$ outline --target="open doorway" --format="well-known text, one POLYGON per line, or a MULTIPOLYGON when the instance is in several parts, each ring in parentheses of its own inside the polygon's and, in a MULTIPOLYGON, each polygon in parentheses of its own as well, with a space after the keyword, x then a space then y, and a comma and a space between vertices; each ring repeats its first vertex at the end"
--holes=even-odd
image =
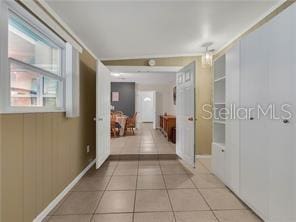
POLYGON ((133 155, 137 157, 142 154, 157 156, 170 154, 175 157, 179 156, 194 165, 195 153, 195 93, 194 88, 195 64, 189 66, 183 67, 132 67, 124 66, 108 67, 111 72, 111 87, 110 91, 111 99, 111 155, 129 155, 129 158, 133 155))
POLYGON ((111 97, 112 111, 115 115, 119 114, 119 117, 114 117, 113 127, 118 128, 112 133, 111 144, 111 153, 114 155, 136 155, 141 154, 145 155, 158 156, 164 154, 170 154, 176 158, 176 147, 175 143, 176 139, 171 139, 171 134, 168 136, 161 128, 163 124, 160 123, 160 116, 176 116, 176 105, 174 102, 174 89, 176 86, 176 72, 180 67, 175 68, 156 70, 144 68, 144 70, 131 70, 126 67, 116 67, 116 70, 109 67, 111 71, 111 97), (136 115, 134 129, 134 131, 129 130, 131 118, 136 115))

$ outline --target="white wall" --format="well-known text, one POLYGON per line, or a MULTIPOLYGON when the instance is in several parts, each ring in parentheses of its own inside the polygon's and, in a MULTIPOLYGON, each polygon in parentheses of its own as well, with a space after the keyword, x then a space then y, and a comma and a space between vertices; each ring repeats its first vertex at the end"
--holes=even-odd
MULTIPOLYGON (((136 112, 139 112, 139 103, 138 101, 139 91, 155 91, 157 92, 157 96, 156 101, 157 101, 156 105, 157 105, 158 114, 162 114, 166 113, 171 115, 175 115, 176 111, 176 107, 173 102, 173 89, 175 85, 175 83, 161 84, 148 84, 136 83, 136 112)), ((157 124, 158 128, 159 124, 157 124)))

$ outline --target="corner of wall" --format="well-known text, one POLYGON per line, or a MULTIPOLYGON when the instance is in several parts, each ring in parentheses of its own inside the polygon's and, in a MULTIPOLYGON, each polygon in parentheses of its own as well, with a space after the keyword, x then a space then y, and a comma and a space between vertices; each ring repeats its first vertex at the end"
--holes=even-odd
POLYGON ((196 103, 197 119, 198 125, 196 126, 197 136, 197 155, 207 155, 211 154, 212 130, 212 119, 205 119, 206 114, 203 107, 208 104, 212 106, 212 89, 213 85, 212 74, 212 67, 208 66, 206 67, 202 67, 201 60, 201 56, 198 56, 196 60, 197 64, 196 73, 197 71, 196 86, 196 97, 197 105, 196 103))
POLYGON ((85 65, 94 71, 96 71, 97 62, 95 58, 94 59, 88 51, 83 49, 82 53, 80 53, 79 58, 80 58, 80 62, 84 63, 85 65))

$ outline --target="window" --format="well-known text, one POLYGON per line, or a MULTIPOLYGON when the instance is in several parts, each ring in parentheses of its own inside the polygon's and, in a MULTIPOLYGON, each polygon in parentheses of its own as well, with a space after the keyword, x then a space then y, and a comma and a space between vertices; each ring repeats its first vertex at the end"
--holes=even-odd
POLYGON ((61 105, 58 101, 58 94, 61 83, 61 81, 43 75, 33 69, 28 68, 27 69, 25 65, 21 64, 20 65, 13 61, 10 66, 10 103, 12 107, 32 107, 36 106, 43 107, 41 106, 50 107, 60 107, 61 105))
POLYGON ((75 40, 60 30, 59 35, 64 37, 62 40, 54 31, 57 26, 52 24, 54 21, 42 16, 37 18, 24 8, 16 1, 4 0, 0 1, 0 113, 50 112, 66 112, 66 116, 70 118, 79 117, 79 53, 82 50, 75 40), (49 28, 40 21, 49 21, 47 23, 52 25, 53 29, 49 28), (69 42, 64 41, 65 37, 69 42))
POLYGON ((36 30, 16 15, 10 12, 9 21, 8 46, 8 57, 13 58, 17 60, 36 67, 47 71, 57 75, 61 75, 61 59, 62 49, 42 35, 36 30))
POLYGON ((62 99, 64 79, 62 62, 63 48, 59 46, 54 42, 41 33, 17 15, 10 11, 8 22, 8 53, 10 81, 10 107, 43 107, 57 109, 62 109, 63 107, 62 99))

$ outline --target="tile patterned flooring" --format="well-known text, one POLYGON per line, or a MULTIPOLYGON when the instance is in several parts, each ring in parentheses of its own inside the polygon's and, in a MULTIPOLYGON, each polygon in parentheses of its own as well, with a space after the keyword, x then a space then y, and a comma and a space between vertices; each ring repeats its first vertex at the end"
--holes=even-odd
POLYGON ((175 149, 175 145, 167 140, 159 130, 152 130, 152 124, 148 123, 144 123, 139 130, 135 130, 135 135, 131 135, 122 137, 111 138, 111 155, 123 155, 146 154, 153 154, 157 155, 162 154, 174 154, 176 153, 175 149))
MULTIPOLYGON (((50 214, 45 221, 50 222, 260 222, 261 220, 256 216, 225 187, 221 181, 211 173, 210 164, 210 159, 203 158, 198 160, 195 170, 179 160, 109 160, 99 169, 91 168, 73 189, 58 205, 50 214)), ((170 149, 174 149, 173 146, 158 136, 158 132, 154 132, 150 129, 146 129, 139 135, 132 137, 137 139, 127 139, 119 151, 137 149, 144 152, 159 152, 163 147, 159 144, 163 144, 170 149), (132 144, 140 144, 136 147, 132 144), (152 146, 143 144, 155 144, 152 146)))

